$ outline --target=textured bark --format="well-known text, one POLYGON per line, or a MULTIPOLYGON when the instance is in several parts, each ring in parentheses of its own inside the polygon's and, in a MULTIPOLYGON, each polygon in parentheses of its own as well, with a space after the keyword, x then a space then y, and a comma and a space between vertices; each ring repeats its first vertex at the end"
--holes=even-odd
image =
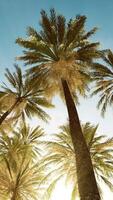
POLYGON ((18 104, 19 103, 22 101, 21 98, 18 98, 16 102, 10 107, 12 108, 8 108, 10 109, 6 111, 0 118, 0 126, 3 122, 7 117, 14 109, 18 104))
POLYGON ((83 135, 79 119, 76 107, 71 94, 67 83, 66 80, 62 80, 62 84, 64 92, 65 99, 67 107, 69 117, 70 129, 72 141, 74 147, 75 153, 77 177, 79 194, 80 194, 80 200, 100 200, 100 197, 96 181, 94 173, 91 159, 89 150, 88 149, 86 142, 83 135))
POLYGON ((12 194, 11 200, 16 200, 17 198, 17 192, 18 182, 16 182, 16 184, 12 194))
POLYGON ((11 200, 16 200, 16 194, 14 192, 13 195, 11 198, 11 200))

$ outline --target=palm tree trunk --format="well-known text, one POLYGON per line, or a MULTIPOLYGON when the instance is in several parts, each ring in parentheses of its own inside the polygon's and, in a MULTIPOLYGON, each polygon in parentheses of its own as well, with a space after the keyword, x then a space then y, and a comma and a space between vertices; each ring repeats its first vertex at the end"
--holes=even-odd
POLYGON ((76 158, 76 167, 78 183, 78 188, 80 196, 80 200, 100 200, 100 197, 96 181, 95 177, 91 160, 90 153, 89 151, 83 135, 79 119, 76 107, 71 94, 66 80, 62 80, 62 84, 64 92, 65 99, 67 107, 69 119, 71 136, 73 145, 74 147, 76 158))
POLYGON ((16 200, 16 195, 13 191, 13 194, 11 198, 11 200, 16 200))
POLYGON ((0 126, 7 117, 14 109, 18 104, 20 101, 21 103, 21 99, 19 97, 14 104, 9 108, 10 109, 6 111, 0 118, 0 126))

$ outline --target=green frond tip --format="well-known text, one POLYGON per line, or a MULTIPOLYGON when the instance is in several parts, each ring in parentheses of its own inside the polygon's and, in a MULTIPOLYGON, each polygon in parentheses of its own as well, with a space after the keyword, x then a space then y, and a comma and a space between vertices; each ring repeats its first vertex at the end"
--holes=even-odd
MULTIPOLYGON (((27 30, 27 35, 30 37, 36 38, 38 42, 39 41, 43 39, 42 38, 40 34, 38 34, 38 33, 34 28, 30 27, 28 27, 27 30)), ((18 39, 16 42, 18 43, 18 39)))
POLYGON ((87 39, 96 32, 97 32, 98 28, 96 27, 93 28, 93 29, 86 33, 83 37, 83 39, 87 39))

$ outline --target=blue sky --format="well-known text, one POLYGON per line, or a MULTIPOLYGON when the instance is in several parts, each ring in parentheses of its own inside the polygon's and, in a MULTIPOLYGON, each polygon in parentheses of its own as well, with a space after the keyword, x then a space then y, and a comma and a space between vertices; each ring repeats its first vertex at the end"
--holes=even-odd
POLYGON ((55 1, 51 0, 0 0, 0 56, 0 65, 2 73, 3 75, 4 68, 7 67, 11 67, 14 62, 15 62, 14 59, 21 51, 18 46, 14 43, 16 38, 19 36, 24 36, 25 34, 26 27, 30 25, 39 28, 38 21, 39 23, 40 15, 40 11, 42 8, 48 10, 49 10, 49 8, 53 7, 60 13, 64 14, 66 17, 68 19, 75 16, 77 14, 84 14, 88 17, 87 22, 87 26, 89 29, 94 26, 100 27, 99 28, 99 29, 96 35, 95 34, 96 39, 102 43, 102 47, 105 48, 112 48, 113 46, 113 28, 112 24, 113 14, 112 9, 113 11, 113 1, 111 0, 105 1, 107 0, 94 0, 96 1, 90 0, 59 0, 55 1))
MULTIPOLYGON (((26 32, 26 26, 33 26, 39 30, 40 10, 45 8, 48 12, 51 7, 55 8, 57 12, 61 13, 68 19, 74 17, 78 14, 84 14, 87 16, 87 20, 86 25, 87 29, 90 29, 96 25, 99 29, 94 38, 92 38, 96 41, 100 41, 102 48, 113 48, 113 28, 112 24, 113 18, 113 1, 111 0, 106 1, 106 0, 59 0, 55 1, 51 0, 0 0, 0 59, 0 81, 4 80, 4 71, 6 67, 7 67, 13 70, 13 65, 15 62, 15 57, 22 53, 22 49, 15 43, 15 39, 20 36, 24 36, 25 38, 26 32)), ((96 105, 97 99, 93 98, 88 101, 82 99, 81 106, 77 109, 79 109, 80 117, 82 121, 89 121, 100 124, 100 131, 104 131, 107 135, 113 135, 112 117, 113 109, 107 113, 106 118, 102 119, 99 112, 96 109, 96 105)), ((61 118, 61 113, 57 111, 63 109, 63 105, 56 97, 55 103, 59 106, 55 114, 57 117, 57 119, 61 119, 59 123, 63 123, 65 119, 64 118, 64 113, 61 118)), ((18 64, 23 67, 22 62, 18 64)), ((52 124, 54 128, 54 121, 52 124)), ((56 120, 56 116, 54 119, 56 120)), ((53 116, 53 110, 52 113, 53 116)), ((51 115, 51 110, 50 113, 51 115)))

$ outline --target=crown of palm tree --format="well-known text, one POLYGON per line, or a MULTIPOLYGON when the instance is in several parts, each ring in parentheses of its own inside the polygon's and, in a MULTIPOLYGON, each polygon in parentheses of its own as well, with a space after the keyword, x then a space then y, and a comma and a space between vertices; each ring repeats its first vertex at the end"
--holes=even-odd
MULTIPOLYGON (((55 92, 59 91, 59 87, 61 80, 61 78, 67 80, 70 86, 70 88, 72 93, 76 98, 76 94, 77 90, 80 94, 84 95, 87 88, 87 84, 89 83, 90 78, 88 74, 87 67, 92 63, 93 59, 100 57, 100 52, 97 47, 98 47, 99 43, 93 43, 88 40, 91 35, 94 34, 97 28, 93 28, 90 32, 86 32, 84 28, 86 17, 84 16, 78 16, 74 19, 66 23, 65 17, 61 15, 57 15, 54 9, 50 9, 50 17, 43 9, 41 12, 41 30, 42 31, 38 32, 31 27, 28 28, 28 39, 17 38, 16 42, 27 50, 23 51, 24 55, 17 58, 20 60, 24 60, 26 65, 33 65, 29 72, 36 78, 37 72, 46 70, 45 71, 46 82, 48 82, 48 86, 46 92, 50 95, 55 92), (51 89, 51 94, 50 92, 51 89)), ((60 85, 61 92, 62 90, 60 85)))
POLYGON ((112 51, 109 50, 109 51, 108 55, 103 57, 103 59, 107 65, 107 66, 104 64, 99 64, 95 63, 95 66, 96 72, 93 73, 93 77, 95 81, 96 79, 96 85, 92 94, 92 95, 99 94, 99 97, 100 99, 98 103, 98 108, 102 109, 101 110, 102 115, 104 115, 108 106, 111 106, 113 103, 113 91, 112 93, 113 89, 113 55, 112 51))
POLYGON ((0 136, 0 160, 1 158, 0 167, 0 196, 1 200, 5 200, 4 199, 8 200, 9 198, 12 200, 27 200, 25 199, 31 200, 35 200, 38 198, 37 187, 39 183, 42 178, 42 172, 39 171, 39 163, 37 163, 39 159, 39 157, 37 157, 37 154, 40 155, 42 147, 40 146, 41 144, 40 139, 43 138, 44 133, 42 129, 38 127, 31 129, 24 123, 17 131, 13 130, 13 136, 9 136, 5 133, 0 136), (34 158, 36 159, 34 163, 34 158))
POLYGON ((42 90, 42 87, 40 82, 41 81, 37 82, 37 88, 33 83, 31 84, 30 80, 22 74, 22 72, 20 68, 16 65, 15 68, 16 68, 16 72, 12 73, 7 69, 5 75, 10 86, 10 87, 5 84, 2 86, 3 90, 3 91, 0 92, 0 104, 1 102, 0 109, 2 113, 3 113, 9 109, 16 101, 18 102, 12 112, 14 115, 18 116, 22 114, 23 114, 29 117, 36 115, 40 118, 46 121, 49 119, 49 115, 42 109, 43 107, 48 108, 49 108, 53 107, 51 103, 49 101, 48 102, 44 96, 44 86, 42 90))
POLYGON ((18 130, 14 130, 13 128, 12 133, 11 131, 8 137, 8 134, 4 131, 6 130, 2 131, 4 130, 1 131, 2 135, 0 137, 0 154, 1 156, 5 155, 7 157, 8 155, 9 159, 12 159, 17 155, 19 156, 19 154, 22 155, 22 151, 24 152, 26 148, 28 157, 29 158, 30 156, 32 160, 35 156, 36 157, 40 156, 41 152, 40 144, 41 145, 42 145, 41 138, 43 138, 44 134, 44 133, 43 129, 39 126, 35 127, 36 128, 31 128, 26 122, 22 120, 20 123, 19 127, 15 128, 18 130), (12 138, 10 135, 10 134, 14 136, 12 138), (13 156, 11 155, 13 152, 13 156))
MULTIPOLYGON (((77 181, 75 165, 75 154, 70 135, 70 132, 69 125, 65 125, 60 127, 61 129, 60 133, 53 135, 53 140, 47 143, 49 156, 46 157, 42 162, 42 167, 45 167, 46 172, 46 176, 43 178, 41 183, 42 185, 46 183, 47 183, 46 189, 47 189, 44 195, 47 194, 48 200, 50 196, 58 181, 63 177, 65 177, 66 181, 66 183, 71 183, 72 185, 72 200, 76 200, 75 199, 78 195, 77 181)), ((92 161, 96 177, 98 182, 98 186, 101 190, 99 183, 101 184, 101 180, 109 186, 112 191, 113 189, 113 185, 111 182, 111 178, 113 178, 113 138, 107 139, 104 135, 98 136, 100 135, 96 135, 96 133, 98 126, 93 126, 89 123, 85 123, 87 124, 82 125, 82 128, 87 145, 90 151, 92 161)))

